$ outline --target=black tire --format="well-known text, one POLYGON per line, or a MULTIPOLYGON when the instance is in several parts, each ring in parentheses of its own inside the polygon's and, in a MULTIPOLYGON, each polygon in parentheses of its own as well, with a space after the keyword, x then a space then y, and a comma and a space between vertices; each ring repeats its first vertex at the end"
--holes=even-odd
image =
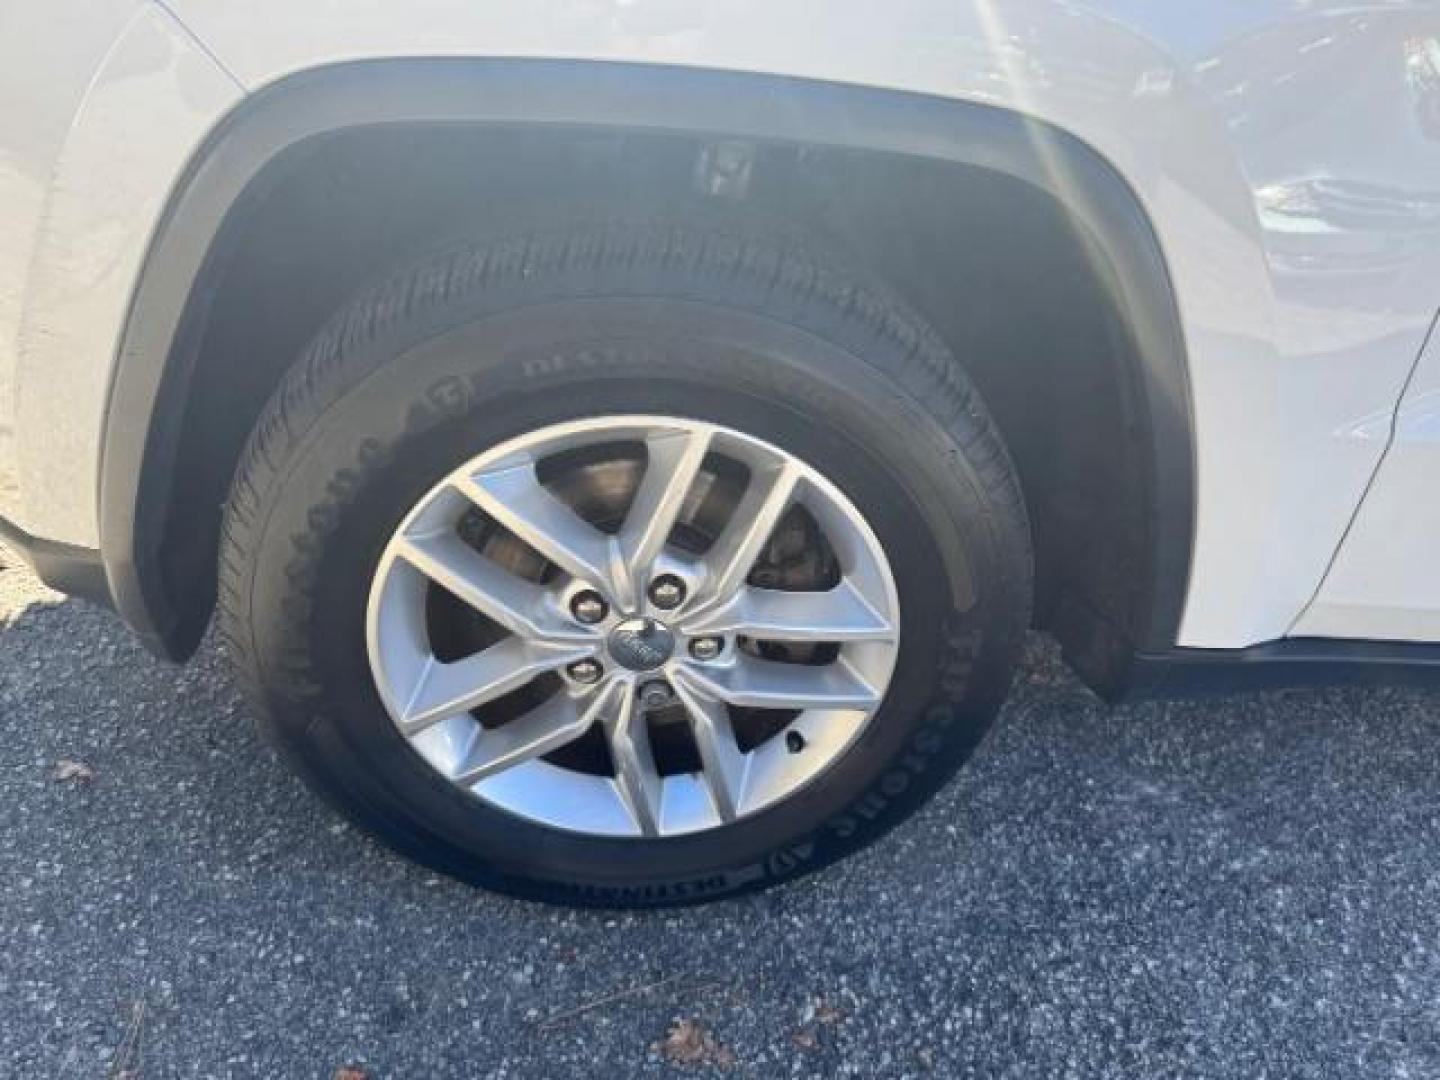
POLYGON ((453 248, 410 268, 355 299, 310 346, 268 405, 243 455, 228 504, 221 555, 220 625, 268 736, 322 794, 364 827, 423 864, 490 888, 545 900, 584 904, 665 905, 746 892, 816 869, 872 841, 916 809, 974 749, 1006 694, 1030 610, 1031 560, 1028 526, 1014 470, 983 406, 952 356, 918 316, 881 289, 798 244, 680 227, 614 224, 453 248), (375 563, 401 517, 439 478, 491 445, 544 424, 612 411, 670 413, 717 421, 759 436, 822 468, 866 516, 888 552, 900 597, 904 646, 886 700, 863 736, 815 783, 770 809, 718 830, 659 840, 602 840, 548 829, 472 799, 430 769, 398 734, 374 689, 365 652, 364 610, 375 563))

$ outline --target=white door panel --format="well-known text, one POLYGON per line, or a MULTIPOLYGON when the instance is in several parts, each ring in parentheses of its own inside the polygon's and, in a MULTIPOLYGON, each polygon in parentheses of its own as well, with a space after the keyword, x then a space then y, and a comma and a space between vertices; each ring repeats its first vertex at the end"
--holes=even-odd
POLYGON ((16 424, 19 339, 37 236, 44 220, 51 181, 73 117, 94 74, 110 46, 139 6, 138 0, 48 0, 44 3, 6 3, 0 11, 0 104, 4 107, 0 130, 0 517, 31 526, 20 485, 16 424))
POLYGON ((46 0, 42 3, 0 1, 0 250, 0 515, 38 537, 88 547, 99 546, 96 510, 101 435, 119 334, 147 244, 172 186, 212 123, 240 98, 241 91, 162 5, 131 0, 46 0))
MULTIPOLYGON (((1393 440, 1318 595, 1292 629, 1291 636, 1307 636, 1440 642, 1440 336, 1433 330, 1394 420, 1393 440)), ((1392 432, 1388 415, 1369 424, 1368 436, 1381 442, 1392 432)))

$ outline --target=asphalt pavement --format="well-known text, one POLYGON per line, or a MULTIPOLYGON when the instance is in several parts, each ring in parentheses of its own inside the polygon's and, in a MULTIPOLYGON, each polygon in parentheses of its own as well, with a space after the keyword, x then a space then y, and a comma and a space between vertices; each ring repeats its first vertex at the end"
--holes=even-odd
POLYGON ((926 811, 870 851, 809 879, 754 898, 659 914, 580 912, 497 897, 432 875, 358 834, 307 792, 258 740, 215 643, 184 669, 148 658, 114 616, 48 592, 15 566, 0 569, 0 1078, 205 1077, 322 1078, 747 1076, 982 1077, 1440 1077, 1440 694, 1407 690, 1290 692, 1193 703, 1103 707, 1037 641, 1013 699, 972 764, 926 811))

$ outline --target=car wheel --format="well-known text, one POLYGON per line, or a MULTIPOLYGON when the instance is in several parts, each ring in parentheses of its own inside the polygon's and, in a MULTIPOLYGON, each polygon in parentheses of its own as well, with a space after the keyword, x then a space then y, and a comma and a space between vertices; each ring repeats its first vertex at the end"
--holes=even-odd
POLYGON ((527 896, 578 903, 669 904, 740 892, 810 871, 870 841, 910 813, 972 751, 1005 694, 1030 609, 1030 546, 1020 491, 1001 441, 955 360, 915 313, 859 274, 796 243, 679 227, 608 225, 449 248, 357 297, 314 342, 273 397, 243 456, 228 505, 221 563, 221 627, 270 736, 313 785, 355 820, 415 859, 476 883, 527 896))

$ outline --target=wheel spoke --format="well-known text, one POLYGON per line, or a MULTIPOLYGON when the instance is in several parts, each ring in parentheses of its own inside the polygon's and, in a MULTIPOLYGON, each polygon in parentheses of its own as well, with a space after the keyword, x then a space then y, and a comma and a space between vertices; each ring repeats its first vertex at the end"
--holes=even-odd
POLYGON ((751 759, 739 749, 728 709, 722 702, 707 694, 700 684, 686 681, 683 670, 674 681, 675 690, 691 719, 692 731, 702 762, 702 777, 718 816, 723 823, 738 818, 743 799, 747 769, 751 759))
POLYGON ((704 587, 705 608, 724 601, 743 584, 779 521, 793 500, 801 474, 794 462, 788 461, 755 472, 746 491, 735 508, 727 525, 705 556, 706 580, 704 587))
POLYGON ((871 606, 850 581, 844 580, 834 588, 821 592, 790 592, 741 586, 727 602, 685 623, 682 629, 690 636, 717 634, 743 635, 754 639, 793 642, 841 642, 894 639, 894 630, 890 623, 871 606))
POLYGON ((593 637, 592 633, 576 626, 551 608, 551 594, 541 586, 510 573, 469 546, 452 529, 421 535, 404 537, 399 546, 399 555, 428 578, 514 634, 527 638, 581 643, 593 637))
POLYGON ((433 659, 427 662, 400 716, 399 723, 403 733, 411 737, 448 718, 478 707, 523 686, 538 675, 590 654, 592 649, 585 647, 552 647, 510 638, 455 663, 442 663, 433 659))
POLYGON ((634 823, 645 836, 659 836, 661 799, 664 783, 655 766, 646 715, 637 702, 633 685, 627 681, 616 680, 605 687, 597 715, 604 724, 615 772, 615 789, 634 823))
POLYGON ((532 461, 480 472, 461 481, 458 486, 471 501, 523 541, 570 575, 598 586, 610 587, 617 556, 613 540, 578 516, 572 508, 555 497, 538 481, 532 461))
POLYGON ((558 693, 530 712, 491 731, 477 726, 474 741, 454 781, 467 786, 557 749, 580 737, 592 726, 603 704, 604 690, 578 701, 566 693, 558 693))
POLYGON ((826 665, 814 666, 770 661, 745 655, 739 658, 733 665, 713 668, 691 667, 686 675, 697 682, 710 695, 732 705, 776 709, 818 709, 833 708, 874 709, 881 696, 842 659, 826 665))
POLYGON ((635 602, 656 558, 662 551, 709 449, 710 439, 708 430, 664 433, 647 441, 647 466, 620 533, 619 541, 626 569, 628 590, 620 601, 627 605, 635 602))

